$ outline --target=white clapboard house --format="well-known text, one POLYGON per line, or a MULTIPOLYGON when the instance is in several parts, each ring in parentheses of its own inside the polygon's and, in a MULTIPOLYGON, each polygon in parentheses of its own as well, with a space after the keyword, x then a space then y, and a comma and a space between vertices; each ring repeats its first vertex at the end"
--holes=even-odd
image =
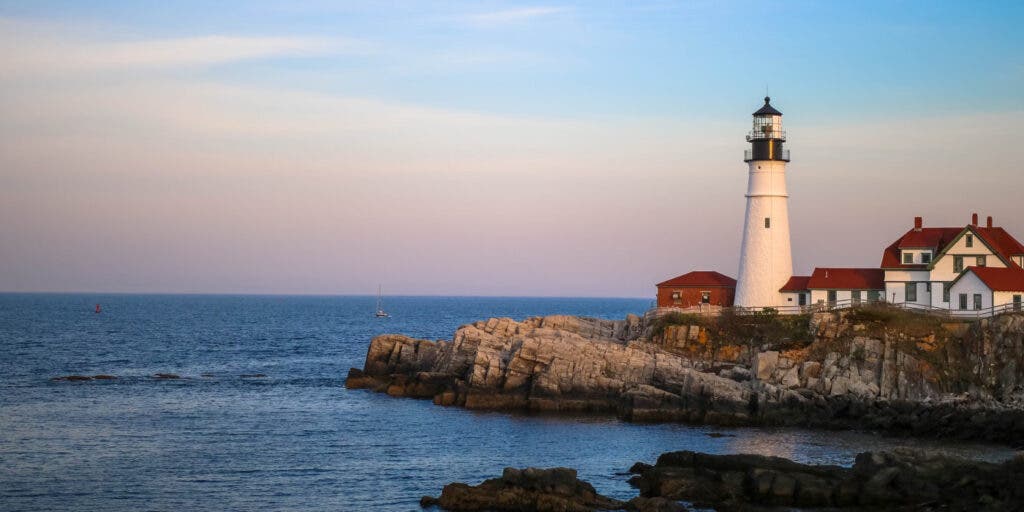
POLYGON ((985 226, 979 226, 977 214, 973 214, 971 223, 963 227, 924 227, 921 217, 915 218, 914 227, 885 249, 880 266, 884 272, 885 300, 914 307, 945 309, 956 311, 979 311, 1003 306, 1020 308, 1021 296, 1024 292, 1024 246, 1001 227, 993 226, 992 216, 988 218, 985 226))

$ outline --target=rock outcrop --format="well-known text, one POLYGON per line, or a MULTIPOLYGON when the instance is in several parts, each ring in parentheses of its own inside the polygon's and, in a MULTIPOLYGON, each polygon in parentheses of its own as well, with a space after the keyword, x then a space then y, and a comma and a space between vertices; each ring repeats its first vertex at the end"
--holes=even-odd
POLYGON ((711 507, 719 511, 748 510, 754 507, 780 507, 786 509, 921 510, 971 510, 1000 511, 1021 510, 1024 505, 1024 455, 1001 464, 962 460, 908 450, 859 454, 853 467, 803 465, 786 459, 753 455, 711 455, 685 451, 662 454, 654 466, 638 464, 631 471, 640 474, 630 480, 645 497, 688 501, 700 507, 711 507))
POLYGON ((969 324, 942 325, 939 320, 881 316, 855 312, 819 313, 802 319, 724 318, 715 323, 658 325, 633 316, 619 322, 557 315, 524 320, 493 319, 459 327, 451 341, 430 341, 389 334, 372 339, 363 370, 351 369, 346 384, 350 388, 368 388, 399 396, 433 399, 436 404, 481 409, 557 412, 604 412, 632 421, 677 421, 731 425, 793 425, 834 428, 865 428, 924 435, 976 438, 1024 444, 1024 315, 1008 315, 969 324), (763 322, 752 331, 748 322, 763 322), (733 329, 726 321, 742 324, 733 329))
POLYGON ((530 511, 543 512, 585 512, 601 510, 621 510, 627 504, 598 494, 590 484, 578 479, 576 470, 565 468, 542 469, 534 468, 519 469, 505 468, 501 477, 487 480, 476 486, 459 483, 448 484, 443 488, 440 498, 426 496, 421 499, 421 506, 438 506, 444 510, 469 512, 473 511, 516 512, 530 511))

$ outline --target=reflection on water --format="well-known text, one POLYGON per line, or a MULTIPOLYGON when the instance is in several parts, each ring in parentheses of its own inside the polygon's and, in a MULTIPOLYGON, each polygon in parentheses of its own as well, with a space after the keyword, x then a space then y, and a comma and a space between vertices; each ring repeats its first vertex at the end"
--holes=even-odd
POLYGON ((623 500, 635 496, 622 473, 637 461, 653 462, 660 453, 675 450, 776 455, 807 463, 851 465, 857 452, 910 445, 993 461, 1011 456, 1009 449, 981 444, 915 441, 848 432, 819 432, 794 429, 727 429, 673 425, 636 425, 605 417, 574 418, 474 412, 342 387, 348 367, 361 366, 370 337, 388 331, 430 338, 446 338, 460 324, 486 317, 564 313, 616 318, 645 309, 648 301, 593 299, 392 298, 389 302, 390 320, 373 318, 374 297, 228 297, 0 295, 0 375, 0 508, 15 510, 89 509, 314 510, 417 510, 420 495, 435 494, 449 481, 477 482, 499 475, 504 466, 573 466, 600 491, 623 500), (119 380, 81 383, 51 382, 50 377, 73 373, 119 375, 119 380), (156 380, 149 377, 162 371, 183 375, 182 380, 156 380), (103 303, 103 315, 91 312, 95 302, 103 303), (266 374, 265 378, 240 378, 244 374, 266 374))

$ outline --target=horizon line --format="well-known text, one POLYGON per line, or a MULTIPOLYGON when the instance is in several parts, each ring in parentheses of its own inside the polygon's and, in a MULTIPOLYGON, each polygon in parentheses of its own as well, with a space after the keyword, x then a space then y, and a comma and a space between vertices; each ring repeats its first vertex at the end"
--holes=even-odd
MULTIPOLYGON (((219 296, 226 297, 230 296, 239 297, 376 297, 376 294, 348 293, 267 293, 223 292, 135 292, 73 291, 14 291, 0 290, 0 295, 113 295, 136 296, 219 296)), ((457 294, 396 294, 383 296, 394 298, 517 298, 540 299, 602 299, 657 300, 653 297, 627 296, 581 296, 559 295, 492 295, 470 294, 465 295, 457 294)))

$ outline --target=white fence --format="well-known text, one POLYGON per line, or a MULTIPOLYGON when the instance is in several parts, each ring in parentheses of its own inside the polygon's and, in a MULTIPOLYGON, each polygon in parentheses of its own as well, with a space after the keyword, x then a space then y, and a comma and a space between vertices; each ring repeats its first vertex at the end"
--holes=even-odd
POLYGON ((746 308, 737 306, 727 307, 707 305, 700 305, 686 308, 664 307, 656 307, 646 312, 645 318, 654 318, 671 313, 679 313, 714 316, 728 310, 741 314, 800 314, 841 310, 872 305, 883 305, 926 314, 954 319, 975 319, 988 318, 1004 314, 1022 312, 1022 306, 1018 303, 1010 303, 974 310, 954 310, 907 302, 903 303, 890 303, 882 301, 866 301, 847 299, 842 301, 821 302, 804 306, 784 306, 772 308, 746 308))

